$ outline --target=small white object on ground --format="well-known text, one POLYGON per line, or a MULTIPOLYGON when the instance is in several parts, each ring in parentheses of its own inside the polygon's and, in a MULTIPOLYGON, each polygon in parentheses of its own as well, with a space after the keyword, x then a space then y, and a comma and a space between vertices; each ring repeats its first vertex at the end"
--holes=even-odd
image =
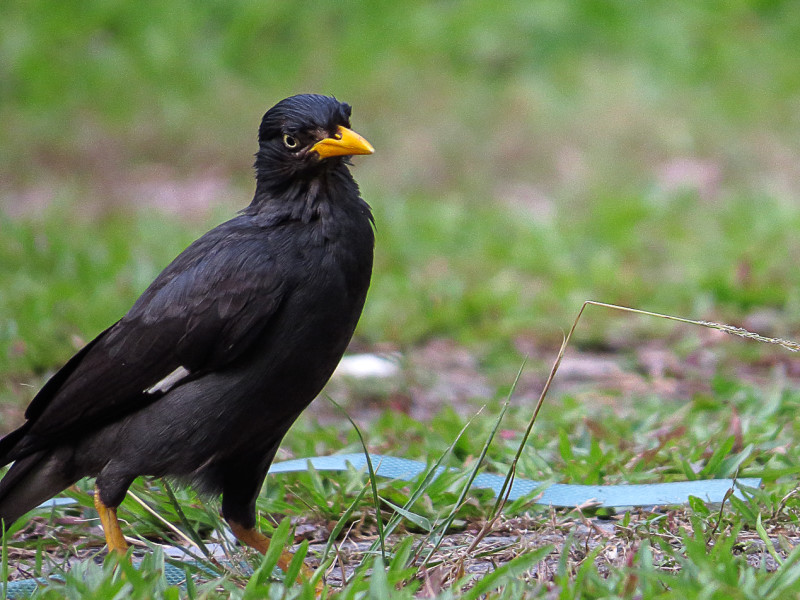
POLYGON ((344 356, 335 370, 333 377, 347 377, 357 379, 386 379, 400 375, 401 369, 395 360, 374 354, 370 354, 364 353, 344 356))

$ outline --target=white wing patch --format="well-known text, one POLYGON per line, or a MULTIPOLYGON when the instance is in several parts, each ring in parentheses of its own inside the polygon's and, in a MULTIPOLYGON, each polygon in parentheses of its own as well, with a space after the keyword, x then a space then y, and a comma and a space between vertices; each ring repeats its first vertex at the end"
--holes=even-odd
POLYGON ((178 366, 175 370, 152 386, 144 390, 145 393, 150 394, 154 394, 160 392, 166 393, 168 391, 184 378, 190 374, 189 370, 182 366, 178 366))

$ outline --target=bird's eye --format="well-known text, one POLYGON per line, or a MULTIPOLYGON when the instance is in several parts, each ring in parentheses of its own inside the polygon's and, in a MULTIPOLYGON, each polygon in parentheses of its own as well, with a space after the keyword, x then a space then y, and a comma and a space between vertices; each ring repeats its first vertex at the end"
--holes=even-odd
POLYGON ((283 138, 283 142, 286 147, 292 150, 296 149, 299 145, 298 139, 288 134, 284 134, 283 138))

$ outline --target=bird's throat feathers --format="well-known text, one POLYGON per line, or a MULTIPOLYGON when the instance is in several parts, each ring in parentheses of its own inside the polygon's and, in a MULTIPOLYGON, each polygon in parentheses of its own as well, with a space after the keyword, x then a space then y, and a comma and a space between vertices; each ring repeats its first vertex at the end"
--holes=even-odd
POLYGON ((338 161, 341 163, 319 171, 312 176, 278 177, 262 177, 263 173, 258 173, 256 190, 252 203, 242 212, 267 219, 273 223, 289 220, 307 223, 318 220, 324 221, 331 213, 333 204, 341 206, 356 202, 368 209, 366 203, 361 199, 357 185, 343 161, 338 161))

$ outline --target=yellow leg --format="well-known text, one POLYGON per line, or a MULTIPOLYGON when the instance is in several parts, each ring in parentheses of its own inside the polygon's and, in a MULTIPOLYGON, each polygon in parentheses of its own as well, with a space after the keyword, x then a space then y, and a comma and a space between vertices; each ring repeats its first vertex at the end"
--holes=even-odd
POLYGON ((106 540, 108 546, 109 552, 114 551, 124 555, 127 551, 128 545, 125 540, 117 519, 116 508, 106 507, 100 498, 99 490, 95 490, 94 497, 94 504, 99 516, 106 540))
MULTIPOLYGON (((233 533, 238 540, 244 544, 253 548, 262 554, 266 554, 271 540, 256 530, 246 528, 234 521, 228 521, 233 533)), ((283 549, 278 560, 278 566, 282 571, 286 572, 294 556, 292 553, 285 549, 283 549)), ((314 571, 303 563, 298 580, 309 579, 313 576, 314 571)))

